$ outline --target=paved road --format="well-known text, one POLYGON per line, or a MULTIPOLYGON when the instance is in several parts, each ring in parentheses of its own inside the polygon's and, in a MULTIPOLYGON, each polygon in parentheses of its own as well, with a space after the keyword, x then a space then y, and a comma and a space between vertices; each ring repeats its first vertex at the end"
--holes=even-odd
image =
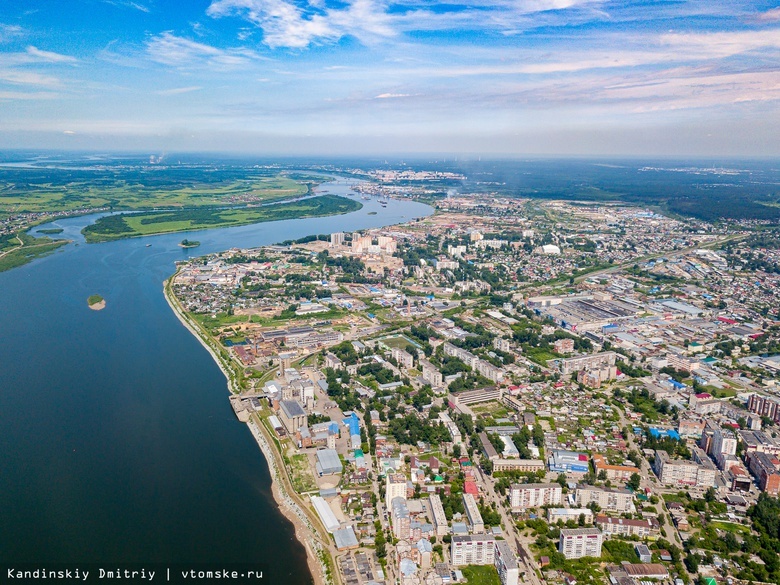
POLYGON ((505 534, 505 539, 509 542, 514 541, 518 554, 518 560, 521 574, 525 573, 520 582, 532 585, 544 585, 538 576, 536 563, 528 547, 529 540, 521 535, 511 514, 503 505, 505 498, 500 498, 495 489, 496 480, 491 476, 485 476, 477 466, 478 472, 486 493, 486 503, 494 502, 501 516, 505 534))

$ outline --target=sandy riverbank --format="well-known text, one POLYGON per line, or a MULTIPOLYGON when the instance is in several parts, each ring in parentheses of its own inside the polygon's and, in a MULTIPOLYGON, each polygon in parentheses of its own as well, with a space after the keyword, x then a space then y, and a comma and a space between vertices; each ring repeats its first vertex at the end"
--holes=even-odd
MULTIPOLYGON (((285 490, 284 481, 281 476, 275 454, 278 450, 273 448, 258 423, 251 419, 247 424, 261 451, 268 465, 272 481, 272 492, 274 499, 283 515, 293 524, 296 537, 306 550, 307 556, 307 563, 315 585, 329 585, 333 579, 326 579, 326 569, 320 559, 319 551, 323 548, 316 535, 317 532, 304 511, 285 490)), ((225 367, 213 349, 203 338, 198 330, 182 312, 178 303, 172 296, 166 280, 164 284, 164 295, 168 304, 181 323, 193 334, 209 353, 226 378, 229 391, 232 395, 237 391, 230 373, 225 367)))

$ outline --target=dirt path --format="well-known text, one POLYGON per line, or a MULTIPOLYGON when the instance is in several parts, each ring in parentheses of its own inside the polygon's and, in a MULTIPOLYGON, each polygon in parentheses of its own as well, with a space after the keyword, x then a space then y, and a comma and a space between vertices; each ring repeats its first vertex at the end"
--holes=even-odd
POLYGON ((1 253, 0 254, 0 258, 1 258, 8 254, 12 252, 20 249, 24 247, 24 243, 22 239, 21 239, 19 235, 16 235, 16 239, 18 240, 20 245, 16 247, 7 250, 1 253))

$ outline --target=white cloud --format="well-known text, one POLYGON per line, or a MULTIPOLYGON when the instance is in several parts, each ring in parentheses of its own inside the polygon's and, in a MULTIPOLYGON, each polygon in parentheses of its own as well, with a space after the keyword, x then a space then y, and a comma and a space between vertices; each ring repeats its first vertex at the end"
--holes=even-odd
POLYGON ((176 36, 170 32, 165 32, 147 41, 146 46, 147 55, 155 62, 184 68, 205 65, 215 68, 231 68, 246 65, 260 57, 248 49, 240 48, 222 49, 176 36))
POLYGON ((27 54, 38 61, 43 61, 53 63, 74 63, 78 61, 77 59, 71 56, 60 54, 59 53, 41 50, 33 46, 28 46, 26 50, 27 54))
POLYGON ((55 77, 41 74, 36 72, 19 69, 0 69, 0 81, 20 85, 34 85, 48 87, 57 87, 61 85, 61 81, 55 77))
POLYGON ((131 0, 103 0, 105 3, 121 7, 134 9, 146 13, 150 13, 150 8, 146 5, 139 2, 135 2, 131 0))
POLYGON ((759 22, 780 22, 780 7, 777 7, 758 14, 753 19, 759 22))
POLYGON ((166 90, 161 90, 155 93, 159 95, 164 96, 176 95, 188 93, 204 89, 202 86, 190 86, 188 87, 184 87, 174 88, 166 90))
POLYGON ((402 98, 411 97, 411 94, 389 93, 383 93, 378 95, 373 99, 389 99, 402 98))
POLYGON ((672 47, 677 51, 685 51, 681 56, 688 57, 692 60, 702 58, 724 58, 743 53, 767 49, 772 50, 780 49, 780 27, 771 29, 725 32, 699 33, 671 33, 660 36, 660 44, 672 47))
POLYGON ((313 43, 322 42, 334 42, 347 35, 355 36, 365 43, 370 43, 378 38, 394 36, 394 31, 390 25, 391 19, 387 14, 385 3, 377 0, 351 0, 344 9, 323 9, 319 2, 308 2, 306 10, 286 0, 214 0, 207 10, 207 14, 216 18, 235 14, 239 14, 263 30, 263 42, 270 47, 304 48, 313 43))
POLYGON ((0 42, 6 42, 12 39, 23 35, 23 31, 21 27, 17 25, 9 25, 0 23, 0 42))
POLYGON ((400 31, 484 30, 515 34, 522 30, 547 26, 553 23, 572 23, 607 17, 601 10, 605 0, 454 0, 434 10, 430 1, 412 1, 394 5, 391 11, 387 0, 347 0, 343 8, 327 8, 322 0, 305 0, 298 2, 291 0, 213 0, 206 13, 214 18, 239 15, 263 30, 263 42, 272 48, 305 48, 312 44, 335 42, 346 36, 352 36, 369 45, 398 35, 400 31))
POLYGON ((56 93, 43 91, 39 92, 28 92, 6 91, 0 91, 0 100, 33 100, 52 99, 58 96, 56 93))

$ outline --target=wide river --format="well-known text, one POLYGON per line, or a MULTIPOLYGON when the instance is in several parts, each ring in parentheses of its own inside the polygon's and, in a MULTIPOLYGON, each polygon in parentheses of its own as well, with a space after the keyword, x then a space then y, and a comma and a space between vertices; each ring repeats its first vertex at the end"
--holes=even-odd
MULTIPOLYGON (((79 231, 96 216, 63 219, 37 228, 60 227, 75 243, 31 264, 0 274, 0 541, 0 566, 15 563, 222 563, 249 562, 266 564, 265 584, 310 583, 303 547, 295 540, 292 526, 278 510, 272 498, 267 464, 247 427, 238 422, 229 404, 225 378, 201 344, 182 326, 164 300, 162 282, 174 272, 174 261, 232 248, 259 246, 310 235, 385 226, 429 215, 432 208, 415 202, 390 200, 385 209, 374 200, 362 201, 363 209, 347 215, 276 222, 187 233, 186 238, 202 242, 198 249, 184 250, 178 246, 182 233, 86 245, 79 231), (92 294, 102 294, 108 305, 102 312, 88 309, 86 299, 92 294)), ((324 183, 319 190, 344 195, 350 190, 345 182, 324 183)))

